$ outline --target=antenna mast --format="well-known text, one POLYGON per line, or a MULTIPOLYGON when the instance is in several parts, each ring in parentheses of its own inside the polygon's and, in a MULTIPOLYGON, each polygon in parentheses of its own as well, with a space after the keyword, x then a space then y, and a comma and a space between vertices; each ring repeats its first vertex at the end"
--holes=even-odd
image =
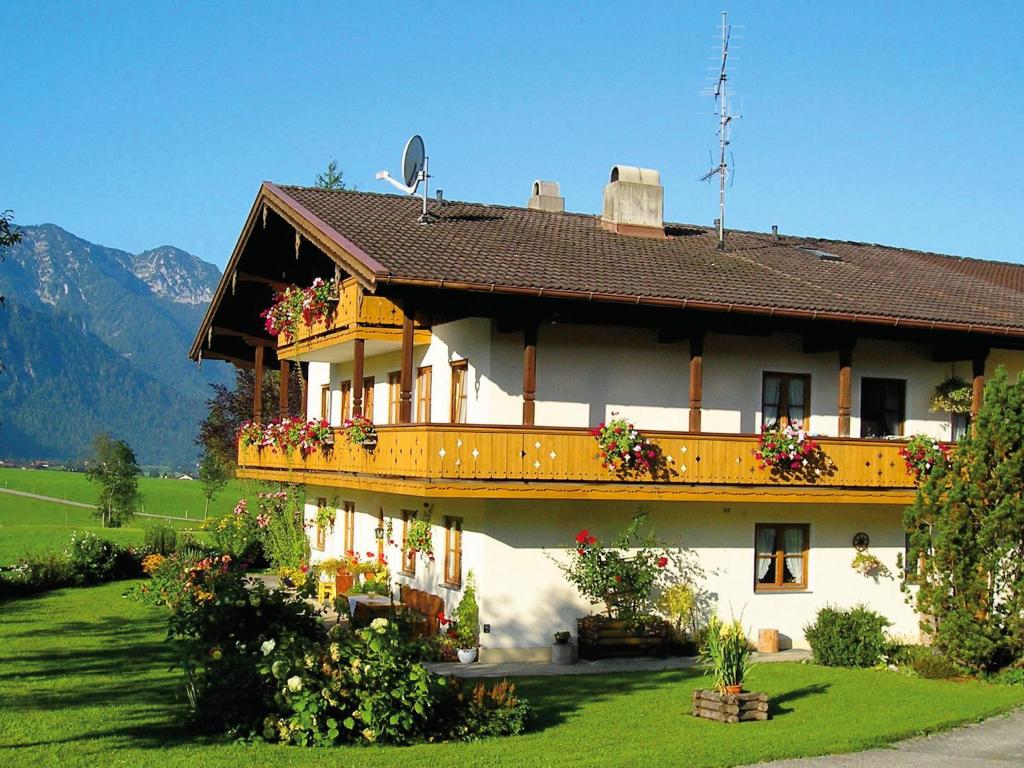
POLYGON ((719 164, 703 176, 702 180, 706 181, 717 175, 719 179, 719 201, 720 215, 717 222, 717 229, 719 248, 725 249, 725 227, 726 185, 730 172, 727 156, 727 150, 730 144, 729 132, 734 116, 730 113, 727 68, 731 30, 727 20, 727 14, 724 10, 721 15, 721 61, 717 79, 712 93, 718 105, 719 126, 718 131, 720 155, 719 164))

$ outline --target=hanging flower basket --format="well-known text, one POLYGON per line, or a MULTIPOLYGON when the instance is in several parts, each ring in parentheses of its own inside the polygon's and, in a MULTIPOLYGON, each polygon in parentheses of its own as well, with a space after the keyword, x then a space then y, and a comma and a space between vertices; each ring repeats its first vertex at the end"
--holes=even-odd
POLYGON ((272 305, 261 313, 260 317, 264 319, 266 332, 273 337, 283 335, 288 339, 294 339, 301 325, 309 328, 327 316, 331 303, 338 300, 339 288, 337 281, 332 279, 327 281, 317 277, 310 287, 302 288, 293 285, 283 291, 275 293, 272 305))
POLYGON ((375 447, 377 443, 377 432, 374 423, 369 419, 362 416, 354 416, 349 419, 346 419, 343 425, 345 433, 346 439, 350 444, 359 445, 367 449, 371 449, 375 447))
POLYGON ((953 376, 940 383, 936 388, 931 400, 930 408, 931 412, 947 412, 953 414, 963 414, 970 413, 973 399, 973 390, 971 385, 959 377, 953 376))
POLYGON ((610 422, 600 424, 590 431, 598 443, 599 452, 597 457, 608 470, 623 478, 649 474, 653 476, 663 473, 666 461, 658 445, 641 434, 632 423, 613 412, 610 422))

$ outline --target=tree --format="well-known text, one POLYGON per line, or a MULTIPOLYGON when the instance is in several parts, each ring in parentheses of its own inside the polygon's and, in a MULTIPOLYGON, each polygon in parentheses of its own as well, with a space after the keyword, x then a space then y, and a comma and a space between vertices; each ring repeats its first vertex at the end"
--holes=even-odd
POLYGON ((343 179, 343 171, 338 168, 337 161, 331 157, 325 171, 317 175, 315 185, 317 188, 330 190, 343 190, 348 187, 343 179))
POLYGON ((90 480, 101 485, 100 497, 95 514, 101 518, 103 527, 119 527, 132 518, 141 502, 141 497, 138 490, 138 478, 141 472, 134 453, 126 442, 114 438, 108 434, 103 433, 96 436, 93 441, 94 455, 90 461, 87 473, 90 480))
POLYGON ((204 451, 199 468, 199 478, 202 484, 205 498, 204 520, 207 516, 210 503, 216 496, 228 483, 232 475, 231 468, 219 455, 210 451, 204 451))
POLYGON ((1011 383, 1001 366, 986 386, 983 403, 972 433, 960 440, 948 464, 940 462, 924 480, 913 505, 904 515, 909 537, 908 562, 917 572, 904 578, 904 589, 912 595, 911 584, 917 583, 916 604, 919 613, 932 618, 922 623, 937 647, 958 665, 977 671, 993 670, 1024 656, 1024 374, 1011 383))
MULTIPOLYGON (((195 442, 202 447, 204 455, 212 454, 226 467, 228 472, 233 472, 237 459, 236 432, 242 423, 253 418, 254 387, 255 377, 252 369, 237 369, 234 388, 219 384, 211 384, 213 395, 207 402, 208 413, 200 426, 200 432, 195 442)), ((268 420, 276 416, 279 411, 278 393, 279 371, 265 369, 262 390, 262 414, 268 420)), ((302 385, 297 366, 293 366, 289 386, 289 413, 296 414, 305 413, 302 398, 302 385)))
MULTIPOLYGON (((0 213, 0 261, 3 261, 5 257, 4 249, 21 241, 22 235, 20 231, 13 223, 13 212, 9 210, 5 210, 0 213)), ((4 303, 4 296, 0 294, 0 308, 4 303)), ((0 362, 0 371, 3 370, 2 362, 0 362)))

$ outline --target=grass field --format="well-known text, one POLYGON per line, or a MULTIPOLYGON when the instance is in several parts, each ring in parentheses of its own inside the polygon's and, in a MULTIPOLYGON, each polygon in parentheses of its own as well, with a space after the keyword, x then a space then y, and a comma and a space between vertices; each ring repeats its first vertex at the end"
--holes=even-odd
MULTIPOLYGON (((88 530, 121 544, 133 545, 142 543, 145 527, 153 522, 153 518, 137 515, 125 528, 104 530, 89 509, 8 494, 0 491, 0 565, 10 564, 23 555, 63 550, 72 530, 88 530)), ((191 520, 168 520, 177 529, 197 528, 202 520, 205 500, 200 482, 169 479, 140 478, 139 484, 145 512, 149 515, 160 515, 191 520)), ((99 490, 84 474, 44 470, 27 470, 0 468, 0 487, 89 504, 95 503, 99 490)), ((228 514, 240 496, 252 496, 256 490, 255 484, 234 480, 210 504, 210 517, 228 514)))
POLYGON ((524 736, 471 743, 424 745, 404 748, 370 747, 307 749, 196 737, 184 724, 179 675, 170 669, 171 649, 164 641, 163 613, 121 598, 125 583, 56 592, 4 603, 0 634, 0 765, 7 766, 208 766, 256 765, 273 767, 323 765, 366 766, 518 766, 537 768, 565 766, 726 766, 770 759, 860 749, 1003 711, 1024 702, 1024 689, 969 682, 928 681, 887 672, 832 669, 800 664, 763 664, 752 669, 749 686, 770 693, 775 707, 771 722, 726 726, 688 716, 691 690, 708 682, 693 671, 539 678, 519 680, 521 692, 535 705, 539 716, 532 732, 524 736))

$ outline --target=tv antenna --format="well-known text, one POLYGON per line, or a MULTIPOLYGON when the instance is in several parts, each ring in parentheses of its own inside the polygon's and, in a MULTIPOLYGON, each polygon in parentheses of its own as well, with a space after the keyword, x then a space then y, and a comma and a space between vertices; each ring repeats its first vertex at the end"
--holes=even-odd
POLYGON ((711 168, 700 180, 708 181, 715 176, 719 176, 719 201, 720 215, 717 221, 717 229, 719 248, 725 249, 725 229, 726 185, 731 175, 730 166, 732 156, 727 161, 727 152, 730 145, 730 126, 735 116, 730 113, 727 67, 732 28, 727 21, 727 14, 724 10, 721 15, 721 34, 720 65, 717 78, 712 92, 718 107, 717 112, 719 119, 718 135, 719 139, 719 164, 711 168))
POLYGON ((420 223, 429 223, 427 205, 429 178, 429 159, 426 155, 424 142, 420 135, 415 134, 406 143, 401 160, 403 183, 393 178, 386 169, 375 174, 377 179, 386 181, 398 189, 410 195, 415 195, 421 183, 423 187, 422 194, 422 213, 420 219, 420 223))

